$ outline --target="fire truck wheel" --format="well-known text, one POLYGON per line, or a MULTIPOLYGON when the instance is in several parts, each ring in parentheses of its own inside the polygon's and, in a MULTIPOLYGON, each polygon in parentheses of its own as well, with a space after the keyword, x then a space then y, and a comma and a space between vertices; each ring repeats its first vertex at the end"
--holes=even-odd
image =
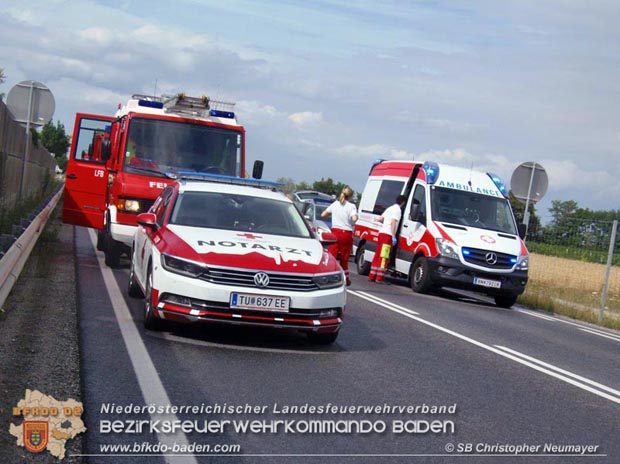
POLYGON ((494 296, 494 299, 497 306, 503 308, 509 308, 514 305, 518 297, 518 295, 510 294, 499 294, 494 296))
POLYGON ((152 288, 152 283, 153 279, 152 275, 152 271, 149 267, 149 269, 146 281, 145 297, 144 316, 144 327, 148 330, 155 330, 153 331, 161 330, 163 324, 161 320, 156 317, 153 313, 152 288))
POLYGON ((99 230, 97 234, 97 238, 96 249, 99 251, 104 251, 105 249, 106 235, 105 227, 104 229, 99 230))
POLYGON ((428 293, 432 288, 432 283, 429 271, 428 263, 425 257, 420 257, 413 263, 410 274, 410 284, 413 291, 417 293, 428 293))
POLYGON ((135 298, 140 298, 145 297, 136 279, 135 274, 134 268, 133 251, 132 256, 128 284, 128 296, 135 298))
POLYGON ((330 344, 335 342, 339 334, 339 331, 331 333, 323 333, 309 332, 307 334, 309 342, 319 345, 325 345, 330 344))
POLYGON ((356 259, 357 270, 358 274, 362 276, 368 276, 370 272, 371 263, 365 260, 364 251, 364 244, 358 248, 355 261, 356 259))
POLYGON ((116 241, 108 234, 107 235, 105 252, 105 263, 108 267, 113 268, 118 268, 120 264, 121 244, 116 241))

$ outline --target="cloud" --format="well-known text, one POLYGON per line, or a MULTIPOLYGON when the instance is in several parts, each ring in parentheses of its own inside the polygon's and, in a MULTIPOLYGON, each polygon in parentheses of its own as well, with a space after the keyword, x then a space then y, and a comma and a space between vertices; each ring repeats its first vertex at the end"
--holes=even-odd
POLYGON ((315 125, 323 122, 323 116, 321 112, 314 112, 307 111, 290 114, 287 118, 296 125, 299 126, 315 125))
POLYGON ((414 158, 413 154, 401 149, 379 144, 378 144, 364 146, 356 145, 347 145, 331 150, 335 153, 348 158, 365 158, 369 160, 378 158, 400 160, 413 160, 414 158))

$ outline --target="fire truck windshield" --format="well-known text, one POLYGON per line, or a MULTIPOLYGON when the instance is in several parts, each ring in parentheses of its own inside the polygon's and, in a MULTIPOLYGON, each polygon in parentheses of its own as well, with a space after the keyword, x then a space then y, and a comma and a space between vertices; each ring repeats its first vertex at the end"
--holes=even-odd
POLYGON ((508 200, 502 197, 497 197, 454 189, 438 187, 432 187, 431 204, 432 217, 434 221, 444 222, 469 227, 485 229, 515 235, 517 232, 508 200))
POLYGON ((123 166, 125 171, 144 175, 153 175, 186 171, 192 171, 234 176, 242 176, 242 140, 243 134, 239 131, 193 123, 145 118, 132 118, 129 123, 129 129, 126 141, 123 166))

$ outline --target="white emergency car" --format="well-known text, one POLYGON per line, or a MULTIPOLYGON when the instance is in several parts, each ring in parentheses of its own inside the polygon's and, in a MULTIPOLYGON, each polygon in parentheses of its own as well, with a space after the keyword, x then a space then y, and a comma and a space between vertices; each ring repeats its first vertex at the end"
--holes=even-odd
POLYGON ((380 224, 377 220, 383 211, 394 203, 399 193, 408 197, 397 232, 397 244, 391 251, 386 271, 408 278, 414 291, 423 292, 442 287, 460 288, 485 293, 493 297, 498 306, 510 307, 524 290, 528 279, 529 254, 517 225, 507 197, 508 193, 500 178, 493 174, 431 162, 395 161, 378 161, 372 168, 360 201, 359 218, 354 230, 354 250, 359 273, 367 276, 376 246, 380 224))
POLYGON ((145 296, 144 321, 146 329, 157 329, 166 321, 222 323, 240 325, 265 326, 305 331, 312 342, 330 343, 336 340, 342 322, 346 297, 343 272, 339 265, 323 246, 336 237, 323 237, 323 244, 319 241, 293 203, 282 192, 274 191, 273 183, 221 176, 206 177, 202 180, 182 179, 164 189, 149 211, 138 216, 138 228, 133 241, 128 292, 133 297, 145 296))

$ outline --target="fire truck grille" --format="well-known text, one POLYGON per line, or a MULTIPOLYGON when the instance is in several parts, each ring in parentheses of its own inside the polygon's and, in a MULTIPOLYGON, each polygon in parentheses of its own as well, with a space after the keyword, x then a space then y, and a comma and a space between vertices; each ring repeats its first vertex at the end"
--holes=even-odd
MULTIPOLYGON (((247 287, 258 288, 253 277, 259 272, 265 271, 252 270, 252 271, 228 268, 219 268, 210 266, 207 272, 203 273, 199 278, 208 282, 220 285, 247 287)), ((267 286, 261 288, 277 290, 281 290, 305 292, 318 290, 318 286, 312 281, 312 276, 296 274, 265 272, 269 277, 269 282, 267 286)))
POLYGON ((462 253, 465 261, 476 265, 494 269, 510 269, 517 263, 517 256, 486 250, 471 248, 463 248, 462 253))

